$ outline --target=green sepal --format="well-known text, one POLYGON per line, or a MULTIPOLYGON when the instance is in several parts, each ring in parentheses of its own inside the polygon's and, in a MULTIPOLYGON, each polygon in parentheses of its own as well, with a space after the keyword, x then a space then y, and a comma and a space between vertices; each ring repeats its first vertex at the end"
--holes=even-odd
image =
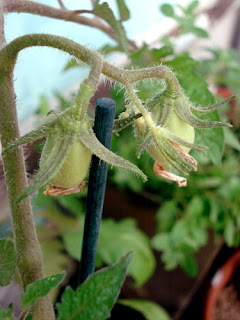
POLYGON ((233 99, 234 99, 238 96, 237 95, 233 95, 229 97, 220 102, 215 104, 211 106, 205 107, 197 107, 191 104, 190 105, 191 108, 195 111, 199 113, 210 113, 219 108, 233 99))
POLYGON ((8 146, 2 151, 2 155, 14 148, 20 145, 23 145, 27 143, 32 142, 36 140, 40 139, 47 135, 52 129, 56 121, 56 118, 45 123, 37 129, 30 132, 26 134, 8 146))
POLYGON ((173 107, 172 104, 168 104, 167 102, 170 101, 168 98, 166 103, 164 100, 164 97, 160 95, 158 95, 155 97, 150 101, 146 104, 146 109, 152 113, 153 120, 155 121, 157 125, 164 126, 166 125, 173 111, 173 107))
POLYGON ((56 117, 60 116, 58 115, 62 113, 58 111, 51 109, 53 110, 50 110, 47 114, 47 116, 52 115, 56 116, 56 117))
POLYGON ((161 152, 168 162, 176 169, 181 173, 184 175, 188 175, 190 171, 194 170, 194 165, 190 163, 185 160, 168 140, 169 139, 165 138, 162 134, 154 141, 156 142, 156 146, 161 152))
POLYGON ((11 303, 8 307, 8 308, 6 311, 0 304, 0 319, 3 320, 13 320, 13 304, 11 303))
POLYGON ((175 111, 178 116, 184 121, 195 128, 202 128, 202 129, 206 128, 225 127, 231 127, 233 126, 229 123, 225 123, 217 121, 208 121, 200 119, 191 113, 190 108, 187 106, 186 106, 179 103, 175 106, 175 111))
POLYGON ((138 146, 136 154, 138 159, 140 159, 141 154, 149 147, 153 144, 154 144, 153 138, 152 138, 150 130, 144 138, 142 142, 138 146))
POLYGON ((44 159, 40 169, 32 182, 21 195, 17 198, 16 202, 19 202, 25 198, 39 189, 44 185, 48 183, 49 180, 54 177, 63 164, 74 142, 74 138, 71 136, 63 136, 60 134, 56 138, 56 142, 53 147, 51 153, 48 158, 44 159))
POLYGON ((90 125, 88 125, 86 129, 86 126, 82 126, 79 133, 79 138, 82 143, 89 149, 90 149, 92 153, 96 155, 97 157, 111 165, 131 171, 136 174, 136 175, 141 177, 144 182, 147 181, 147 177, 137 166, 126 160, 120 157, 103 146, 99 141, 90 125))
POLYGON ((134 114, 127 117, 127 118, 115 120, 114 119, 114 123, 113 132, 118 132, 124 129, 135 122, 135 120, 143 116, 142 115, 141 113, 137 113, 139 114, 134 114))
POLYGON ((170 130, 166 129, 168 131, 166 135, 167 138, 171 141, 182 146, 199 151, 205 154, 206 152, 209 148, 206 146, 194 144, 188 142, 184 140, 173 134, 170 130))

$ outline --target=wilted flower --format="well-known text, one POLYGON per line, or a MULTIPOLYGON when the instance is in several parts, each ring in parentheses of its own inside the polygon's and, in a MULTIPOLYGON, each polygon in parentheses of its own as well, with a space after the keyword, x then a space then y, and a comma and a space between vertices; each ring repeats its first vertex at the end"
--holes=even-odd
MULTIPOLYGON (((47 140, 45 144, 40 162, 40 168, 33 181, 17 200, 18 202, 39 189, 41 186, 47 185, 45 193, 47 195, 55 196, 72 193, 80 191, 85 182, 83 181, 87 174, 91 159, 91 155, 94 154, 102 160, 112 165, 129 170, 139 176, 145 181, 148 179, 138 167, 126 160, 118 156, 103 146, 96 137, 93 128, 93 121, 89 117, 86 112, 81 113, 81 105, 76 107, 78 101, 77 97, 72 107, 68 108, 63 112, 58 114, 56 118, 47 122, 37 129, 25 135, 8 146, 2 153, 3 154, 20 145, 22 145, 47 136, 47 140), (76 108, 80 112, 76 112, 76 108)), ((83 82, 81 92, 86 95, 86 100, 83 96, 81 101, 85 101, 88 105, 89 100, 93 93, 93 89, 83 82)), ((130 118, 117 121, 115 126, 116 131, 122 129, 139 117, 134 116, 130 118)), ((84 111, 88 108, 85 105, 84 111)))
POLYGON ((197 171, 197 161, 187 153, 192 149, 206 153, 207 147, 194 144, 195 133, 193 128, 210 128, 226 126, 231 128, 231 124, 214 121, 208 121, 200 119, 193 114, 192 110, 202 113, 208 113, 218 108, 236 96, 228 98, 217 104, 205 108, 199 107, 195 107, 183 93, 179 95, 169 95, 166 91, 158 95, 145 106, 152 118, 155 124, 152 128, 148 127, 143 119, 138 119, 135 123, 136 135, 142 141, 138 149, 137 154, 138 158, 145 149, 150 154, 155 161, 153 169, 156 174, 170 180, 176 181, 179 187, 187 185, 187 179, 171 172, 171 166, 178 170, 182 175, 187 175, 192 171, 197 171), (169 168, 169 171, 166 167, 166 164, 169 168))

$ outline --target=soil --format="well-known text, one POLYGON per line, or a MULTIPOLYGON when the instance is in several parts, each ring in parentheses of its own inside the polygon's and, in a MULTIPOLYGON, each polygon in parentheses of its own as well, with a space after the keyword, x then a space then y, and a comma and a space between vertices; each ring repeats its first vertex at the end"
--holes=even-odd
POLYGON ((233 282, 223 289, 219 296, 217 303, 216 309, 214 315, 214 320, 240 320, 240 304, 239 295, 233 282))
POLYGON ((238 266, 235 271, 232 279, 227 286, 223 289, 219 295, 217 302, 216 309, 214 313, 214 320, 240 320, 240 266, 238 266))

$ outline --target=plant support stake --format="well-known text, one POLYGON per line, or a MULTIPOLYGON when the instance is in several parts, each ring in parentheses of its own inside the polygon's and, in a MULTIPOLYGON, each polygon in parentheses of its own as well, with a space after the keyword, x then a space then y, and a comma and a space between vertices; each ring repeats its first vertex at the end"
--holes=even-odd
MULTIPOLYGON (((78 284, 82 284, 86 280, 88 276, 94 272, 98 237, 102 214, 107 178, 108 164, 97 157, 93 154, 90 171, 86 210, 83 240, 81 259, 79 273, 79 279, 78 284)), ((114 100, 107 98, 101 98, 97 100, 96 105, 94 131, 98 139, 106 148, 110 149, 111 144, 113 127, 116 105, 114 100)))

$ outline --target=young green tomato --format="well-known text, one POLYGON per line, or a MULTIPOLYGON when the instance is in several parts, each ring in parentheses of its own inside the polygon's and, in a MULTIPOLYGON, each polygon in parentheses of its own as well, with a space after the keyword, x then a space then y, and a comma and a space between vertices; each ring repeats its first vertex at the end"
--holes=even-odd
MULTIPOLYGON (((78 139, 73 144, 70 151, 65 160, 61 168, 57 173, 49 182, 54 185, 61 188, 73 188, 78 186, 82 183, 88 172, 92 154, 90 150, 85 147, 78 139)), ((40 168, 45 158, 49 156, 54 145, 56 137, 55 135, 49 135, 45 144, 42 154, 40 162, 40 168)))
MULTIPOLYGON (((185 122, 174 112, 173 111, 165 127, 175 135, 180 138, 192 144, 194 143, 195 135, 194 127, 193 127, 185 122)), ((147 149, 147 150, 154 160, 161 162, 163 164, 168 164, 168 162, 164 157, 160 150, 158 149, 153 145, 147 149)), ((189 152, 190 148, 184 146, 180 146, 184 151, 189 152)))

